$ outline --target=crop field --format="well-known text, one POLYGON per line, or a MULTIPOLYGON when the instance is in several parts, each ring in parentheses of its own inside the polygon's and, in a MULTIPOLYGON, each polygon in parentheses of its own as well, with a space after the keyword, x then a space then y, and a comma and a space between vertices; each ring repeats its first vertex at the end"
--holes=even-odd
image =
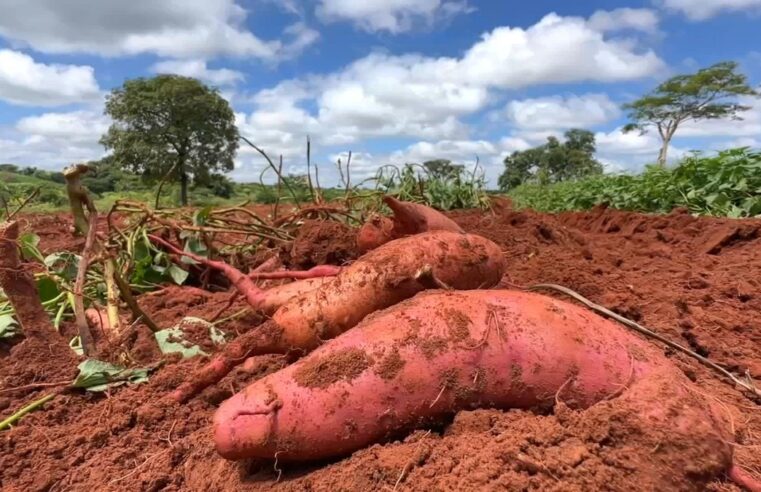
MULTIPOLYGON (((761 377, 761 218, 726 218, 752 214, 759 197, 736 184, 759 185, 740 173, 719 191, 727 198, 705 198, 704 164, 693 165, 692 181, 703 180, 703 191, 687 192, 689 202, 663 202, 650 213, 612 208, 610 195, 564 206, 560 189, 545 195, 546 214, 516 204, 537 206, 537 190, 521 188, 511 197, 487 194, 475 176, 422 180, 403 170, 374 188, 327 192, 308 184, 296 194, 281 188, 272 203, 246 203, 158 209, 135 200, 96 201, 80 233, 70 211, 9 210, 1 232, 3 297, 0 301, 0 471, 2 490, 465 490, 740 490, 761 475, 759 391, 753 382, 761 377)), ((745 154, 738 167, 758 166, 757 154, 745 154)), ((638 210, 644 199, 617 206, 638 210)), ((674 178, 674 187, 686 186, 687 178, 674 178)))

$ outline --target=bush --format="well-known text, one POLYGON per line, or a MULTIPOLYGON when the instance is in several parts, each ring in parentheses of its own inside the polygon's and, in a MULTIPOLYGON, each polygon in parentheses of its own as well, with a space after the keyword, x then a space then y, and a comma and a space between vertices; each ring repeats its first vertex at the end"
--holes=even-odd
POLYGON ((385 166, 379 170, 374 179, 378 188, 402 200, 423 203, 441 210, 485 207, 488 203, 488 198, 485 192, 485 183, 484 176, 477 171, 469 172, 460 166, 452 167, 448 173, 432 173, 425 167, 407 163, 401 170, 393 166, 385 166))
POLYGON ((735 217, 751 217, 761 215, 761 153, 747 148, 728 149, 711 158, 696 153, 686 158, 672 170, 650 165, 640 175, 604 175, 544 186, 532 184, 522 185, 509 193, 516 205, 541 211, 555 212, 587 209, 603 203, 615 208, 634 211, 667 213, 677 206, 687 207, 694 214, 735 217))

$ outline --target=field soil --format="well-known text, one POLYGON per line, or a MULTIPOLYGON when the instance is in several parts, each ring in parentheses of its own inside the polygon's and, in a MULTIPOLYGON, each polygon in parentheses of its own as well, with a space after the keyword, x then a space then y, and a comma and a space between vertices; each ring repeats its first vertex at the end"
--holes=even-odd
MULTIPOLYGON (((213 446, 210 421, 218 404, 249 383, 285 366, 279 355, 252 359, 186 405, 158 405, 158 401, 204 361, 167 358, 146 384, 118 388, 109 394, 63 393, 0 435, 0 488, 4 491, 178 491, 202 491, 513 490, 572 491, 601 490, 693 490, 740 491, 723 477, 713 478, 716 465, 703 443, 683 433, 649 427, 623 399, 611 399, 580 412, 560 404, 550 413, 485 409, 459 412, 451 421, 360 450, 343 459, 306 465, 277 464, 276 460, 231 462, 218 457, 213 446)), ((509 262, 501 289, 547 283, 561 284, 706 356, 729 369, 761 379, 761 221, 695 218, 681 209, 658 217, 599 208, 588 212, 549 215, 513 210, 507 201, 497 201, 491 211, 458 211, 448 214, 465 229, 498 242, 509 262)), ((761 407, 690 358, 663 350, 695 384, 702 398, 718 403, 734 430, 735 461, 752 475, 761 478, 761 407)), ((23 343, 0 345, 0 415, 5 416, 52 391, 48 388, 27 392, 2 391, 20 385, 71 379, 77 371, 70 359, 44 350, 24 350, 23 343)), ((161 327, 170 327, 186 316, 210 318, 226 305, 231 293, 172 286, 140 297, 139 301, 161 327)), ((346 261, 353 251, 344 231, 318 234, 309 223, 309 238, 290 250, 290 263, 307 267, 323 260, 346 261), (328 248, 332 235, 337 243, 335 250, 328 248), (305 247, 314 242, 319 249, 305 247)), ((71 221, 62 214, 25 216, 25 225, 40 235, 43 252, 82 248, 82 240, 70 238, 71 221)), ((151 364, 161 359, 150 333, 140 325, 125 343, 136 364, 151 364)), ((262 319, 252 314, 220 325, 223 330, 239 334, 256 326, 262 319)), ((246 307, 238 300, 222 317, 246 307)))

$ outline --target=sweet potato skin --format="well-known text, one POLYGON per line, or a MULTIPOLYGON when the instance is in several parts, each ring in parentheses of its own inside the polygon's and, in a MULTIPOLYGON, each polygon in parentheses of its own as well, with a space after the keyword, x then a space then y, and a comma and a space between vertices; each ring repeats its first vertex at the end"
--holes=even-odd
MULTIPOLYGON (((434 279, 456 289, 473 289, 495 286, 503 276, 506 266, 504 256, 496 244, 480 236, 442 231, 435 231, 392 241, 367 254, 316 289, 292 298, 278 309, 266 323, 242 335, 228 345, 206 366, 202 368, 171 394, 171 399, 178 402, 186 401, 204 388, 221 380, 234 366, 250 356, 276 353, 307 354, 325 341, 351 328, 367 315, 390 306, 425 289, 432 288, 434 279)), ((262 296, 266 300, 277 301, 276 295, 262 296)))
POLYGON ((464 232, 460 226, 440 212, 430 207, 417 203, 402 201, 390 196, 384 196, 383 201, 393 212, 393 219, 383 216, 373 217, 359 229, 357 236, 357 242, 358 250, 363 254, 392 240, 407 236, 435 230, 458 232, 464 232))
POLYGON ((318 278, 309 278, 301 279, 266 289, 258 307, 264 314, 271 315, 284 305, 294 298, 315 290, 331 283, 335 277, 320 277, 318 278))
POLYGON ((454 289, 474 289, 494 286, 501 280, 506 268, 504 256, 496 244, 481 236, 444 231, 434 231, 395 240, 366 254, 335 277, 332 282, 318 289, 293 299, 278 310, 272 317, 273 321, 283 329, 281 344, 308 351, 320 345, 323 340, 333 338, 354 326, 369 314, 393 305, 431 286, 415 275, 426 267, 430 267, 430 275, 454 289))
POLYGON ((652 420, 671 418, 676 428, 699 429, 716 445, 718 462, 731 461, 731 445, 708 407, 658 406, 657 398, 669 398, 669 391, 685 393, 683 386, 691 383, 656 348, 617 325, 569 303, 536 294, 493 290, 452 292, 429 291, 369 317, 353 329, 327 343, 294 364, 251 385, 222 404, 214 417, 215 446, 221 455, 232 460, 247 457, 273 458, 276 452, 280 462, 321 459, 340 456, 429 421, 436 421, 459 410, 486 407, 507 409, 552 406, 557 398, 572 408, 584 408, 611 397, 632 398, 643 404, 643 413, 652 420))

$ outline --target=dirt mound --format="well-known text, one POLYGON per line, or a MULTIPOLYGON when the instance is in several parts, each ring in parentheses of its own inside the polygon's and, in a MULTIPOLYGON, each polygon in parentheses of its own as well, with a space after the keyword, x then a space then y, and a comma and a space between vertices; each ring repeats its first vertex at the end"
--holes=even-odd
MULTIPOLYGON (((724 466, 712 449, 728 443, 711 443, 668 423, 645 420, 638 402, 622 396, 577 413, 561 405, 552 414, 488 410, 460 412, 449 425, 418 431, 393 442, 377 444, 336 462, 284 466, 273 460, 232 463, 219 458, 212 445, 210 418, 219 403, 252 381, 285 365, 282 357, 256 357, 184 406, 158 406, 158 400, 204 360, 169 361, 144 385, 122 388, 109 395, 73 393, 56 397, 41 410, 28 415, 17 427, 0 435, 0 488, 11 491, 44 490, 395 490, 741 490, 731 483, 717 481, 724 466)), ((666 216, 651 216, 599 208, 589 212, 552 215, 512 210, 506 202, 497 202, 494 212, 458 211, 450 216, 467 230, 492 239, 501 246, 509 262, 504 284, 557 283, 568 287, 710 357, 731 370, 744 370, 761 379, 761 280, 761 221, 697 218, 678 210, 666 216)), ((688 358, 669 353, 673 360, 698 387, 694 398, 715 402, 732 424, 736 461, 754 474, 761 470, 761 408, 688 358)), ((190 288, 171 287, 139 298, 141 305, 165 328, 190 315, 208 319, 228 303, 230 292, 212 293, 190 288)), ((297 256, 303 267, 325 259, 314 251, 350 251, 339 231, 323 234, 317 225, 301 234, 303 245, 322 244, 297 256)), ((51 355, 42 351, 20 355, 0 351, 0 371, 3 388, 13 366, 38 364, 51 355)), ((24 394, 0 394, 0 408, 4 416, 45 394, 43 390, 24 394)), ((240 332, 253 328, 260 320, 247 315, 220 325, 225 331, 240 332)), ((223 316, 237 312, 245 306, 239 299, 223 316)), ((140 359, 146 363, 157 356, 147 348, 140 359)), ((149 344, 150 332, 135 338, 149 344)))
POLYGON ((340 265, 357 258, 358 254, 356 242, 356 230, 340 222, 319 220, 305 220, 299 227, 296 235, 289 249, 285 251, 287 258, 285 262, 294 269, 307 269, 320 264, 327 264, 340 265))

